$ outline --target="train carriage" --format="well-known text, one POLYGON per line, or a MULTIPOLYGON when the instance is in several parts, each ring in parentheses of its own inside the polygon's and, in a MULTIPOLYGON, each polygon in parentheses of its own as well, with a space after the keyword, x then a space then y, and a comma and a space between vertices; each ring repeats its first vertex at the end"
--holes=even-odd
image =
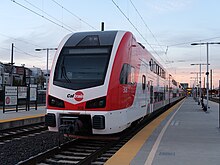
POLYGON ((71 34, 65 37, 58 47, 51 70, 48 92, 47 93, 47 108, 46 123, 49 127, 49 131, 60 131, 71 134, 112 134, 120 132, 126 129, 135 121, 169 104, 173 101, 172 97, 175 96, 175 100, 183 95, 179 95, 180 89, 176 90, 176 93, 171 95, 171 89, 180 88, 172 82, 170 76, 166 71, 146 49, 140 44, 136 40, 132 33, 124 31, 98 31, 96 32, 82 32, 71 34))

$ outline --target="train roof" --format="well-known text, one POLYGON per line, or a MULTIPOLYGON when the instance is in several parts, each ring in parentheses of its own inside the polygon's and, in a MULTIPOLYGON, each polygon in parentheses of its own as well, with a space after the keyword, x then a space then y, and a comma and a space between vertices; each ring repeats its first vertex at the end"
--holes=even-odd
POLYGON ((81 32, 73 33, 67 41, 64 46, 68 47, 71 46, 105 46, 113 45, 116 35, 118 31, 91 31, 89 32, 81 32))

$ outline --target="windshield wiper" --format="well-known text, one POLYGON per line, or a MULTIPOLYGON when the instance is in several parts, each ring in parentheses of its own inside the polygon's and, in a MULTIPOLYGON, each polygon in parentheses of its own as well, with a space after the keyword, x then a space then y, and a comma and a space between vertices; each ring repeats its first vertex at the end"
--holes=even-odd
POLYGON ((64 59, 63 59, 61 67, 61 79, 63 76, 65 80, 69 83, 71 83, 71 81, 66 74, 66 69, 64 65, 64 59))

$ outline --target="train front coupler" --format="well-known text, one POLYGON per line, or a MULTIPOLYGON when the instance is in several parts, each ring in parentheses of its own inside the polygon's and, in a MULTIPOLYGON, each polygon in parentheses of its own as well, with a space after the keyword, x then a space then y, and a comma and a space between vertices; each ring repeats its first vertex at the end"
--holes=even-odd
POLYGON ((83 125, 81 121, 80 121, 78 117, 66 116, 64 117, 62 117, 61 120, 61 125, 59 127, 59 132, 62 134, 75 134, 79 132, 83 125))

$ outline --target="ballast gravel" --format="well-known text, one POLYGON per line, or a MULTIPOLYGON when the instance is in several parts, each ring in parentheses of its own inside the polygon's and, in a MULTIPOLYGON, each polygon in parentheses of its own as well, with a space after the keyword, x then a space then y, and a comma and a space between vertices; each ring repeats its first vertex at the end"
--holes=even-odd
POLYGON ((59 134, 54 132, 43 132, 45 133, 34 135, 36 136, 28 136, 6 141, 0 143, 0 165, 14 165, 29 158, 47 150, 59 145, 59 134))

